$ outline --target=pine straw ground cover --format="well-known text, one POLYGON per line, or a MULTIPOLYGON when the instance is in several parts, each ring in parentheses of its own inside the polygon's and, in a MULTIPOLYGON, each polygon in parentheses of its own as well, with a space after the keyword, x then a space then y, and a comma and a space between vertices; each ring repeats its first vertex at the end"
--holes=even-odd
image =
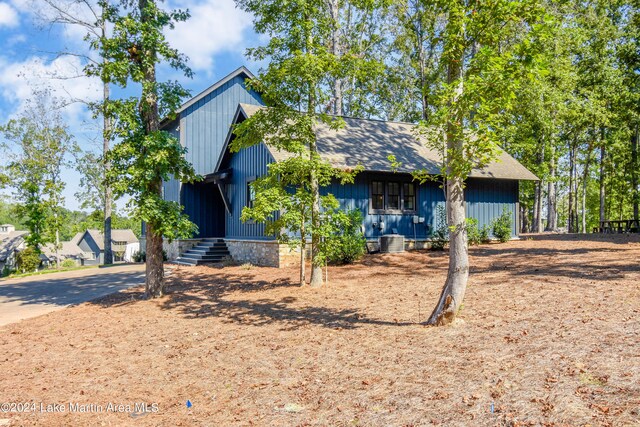
POLYGON ((472 274, 460 322, 450 327, 435 328, 420 326, 435 303, 446 272, 446 253, 428 252, 368 256, 357 265, 329 269, 330 285, 320 291, 295 286, 296 269, 181 267, 171 274, 169 295, 157 301, 142 301, 138 289, 0 328, 0 402, 60 403, 67 405, 65 413, 0 414, 3 425, 162 425, 195 426, 260 425, 395 426, 426 425, 477 426, 510 425, 640 425, 640 241, 639 237, 541 236, 531 239, 471 248, 472 274), (158 403, 157 413, 106 413, 108 404, 158 403), (103 405, 105 413, 69 413, 68 402, 103 405))

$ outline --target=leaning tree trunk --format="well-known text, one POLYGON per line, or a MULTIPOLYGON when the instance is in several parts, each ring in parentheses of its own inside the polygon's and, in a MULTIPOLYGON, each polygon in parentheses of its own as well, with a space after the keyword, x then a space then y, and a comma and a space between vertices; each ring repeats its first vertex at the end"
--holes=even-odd
POLYGON ((452 322, 460 309, 465 294, 469 271, 469 265, 465 219, 463 180, 457 177, 450 177, 447 181, 447 189, 449 196, 447 207, 447 218, 450 229, 449 252, 449 265, 447 278, 438 303, 427 322, 430 325, 444 325, 452 322))
MULTIPOLYGON (((143 52, 143 59, 142 66, 146 85, 144 85, 139 108, 146 135, 152 135, 159 131, 159 118, 158 97, 156 85, 156 59, 157 53, 153 51, 143 52)), ((164 291, 163 268, 163 235, 156 229, 156 225, 151 220, 147 225, 146 258, 146 293, 148 297, 161 297, 164 291)), ((154 18, 145 13, 150 0, 139 0, 138 4, 141 14, 141 23, 147 23, 154 18)), ((148 191, 162 197, 162 180, 158 177, 150 182, 148 191)))
MULTIPOLYGON (((469 266, 464 198, 464 181, 462 176, 455 172, 457 162, 465 162, 463 133, 460 129, 463 122, 463 115, 459 112, 448 119, 446 142, 448 154, 445 159, 445 166, 447 177, 446 183, 447 205, 447 222, 450 230, 449 251, 449 264, 447 278, 438 302, 426 323, 430 325, 444 325, 453 322, 463 302, 469 274, 469 266)), ((450 60, 447 66, 447 84, 457 84, 456 92, 450 105, 454 107, 463 91, 463 75, 462 62, 463 52, 460 52, 459 59, 450 60)))

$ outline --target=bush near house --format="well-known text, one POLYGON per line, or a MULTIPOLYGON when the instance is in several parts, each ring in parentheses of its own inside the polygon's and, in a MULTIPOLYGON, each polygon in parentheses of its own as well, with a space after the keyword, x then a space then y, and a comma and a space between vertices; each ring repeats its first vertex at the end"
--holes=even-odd
POLYGON ((40 255, 35 249, 31 247, 27 247, 16 255, 16 259, 17 267, 18 271, 25 272, 32 272, 37 270, 41 263, 40 255))
POLYGON ((431 249, 436 250, 444 250, 445 246, 449 240, 449 230, 447 224, 446 211, 444 206, 438 205, 436 209, 436 227, 432 234, 431 239, 431 249))
POLYGON ((333 265, 339 265, 350 264, 356 261, 362 257, 366 250, 366 239, 363 234, 360 226, 363 220, 362 213, 358 208, 347 212, 341 212, 332 216, 334 228, 338 232, 325 238, 325 243, 321 246, 324 250, 327 262, 333 265))
POLYGON ((77 266, 77 262, 73 259, 69 258, 62 260, 61 267, 64 268, 73 268, 77 266))
POLYGON ((489 226, 478 227, 478 219, 474 218, 466 218, 467 230, 467 234, 468 242, 469 246, 478 245, 482 243, 486 243, 490 240, 489 237, 489 226))
POLYGON ((505 243, 511 239, 512 231, 512 226, 511 211, 505 208, 500 216, 496 218, 492 221, 492 228, 493 234, 500 242, 505 243))

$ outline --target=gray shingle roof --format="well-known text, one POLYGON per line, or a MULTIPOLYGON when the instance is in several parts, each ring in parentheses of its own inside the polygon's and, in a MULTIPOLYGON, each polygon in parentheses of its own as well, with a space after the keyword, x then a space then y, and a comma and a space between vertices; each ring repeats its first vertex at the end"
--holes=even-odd
MULTIPOLYGON (((112 234, 112 242, 124 242, 131 243, 138 242, 138 238, 136 237, 134 232, 130 229, 112 229, 111 236, 112 234)), ((100 230, 94 229, 90 229, 85 232, 89 233, 92 238, 96 243, 101 251, 104 250, 104 238, 103 234, 100 230)))
MULTIPOLYGON (((61 243, 61 247, 59 250, 59 254, 62 258, 75 257, 81 257, 85 255, 85 252, 73 241, 66 241, 61 243)), ((42 252, 47 258, 52 259, 56 257, 55 244, 47 244, 42 247, 42 252)))
POLYGON ((14 231, 0 236, 0 262, 5 262, 9 256, 17 249, 19 249, 24 241, 24 237, 28 234, 28 231, 14 231))
MULTIPOLYGON (((425 146, 423 142, 414 135, 414 124, 344 117, 345 126, 338 130, 332 130, 327 125, 319 124, 317 130, 317 142, 318 150, 322 158, 330 162, 332 166, 339 168, 353 168, 360 164, 368 171, 392 172, 391 162, 387 159, 389 155, 394 155, 397 162, 401 163, 397 171, 409 173, 424 169, 430 174, 440 174, 441 157, 439 153, 425 146)), ((470 177, 527 180, 538 180, 538 178, 504 150, 500 149, 498 160, 481 169, 475 169, 470 173, 470 177)), ((250 117, 263 107, 245 104, 240 104, 239 108, 246 117, 250 117)), ((275 160, 277 161, 288 158, 291 154, 268 147, 275 160)))

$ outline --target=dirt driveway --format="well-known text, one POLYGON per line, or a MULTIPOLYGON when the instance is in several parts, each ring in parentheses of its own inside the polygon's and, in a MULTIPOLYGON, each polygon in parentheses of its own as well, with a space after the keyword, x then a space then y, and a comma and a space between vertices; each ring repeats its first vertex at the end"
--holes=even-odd
POLYGON ((144 283, 144 265, 124 265, 105 268, 96 268, 40 275, 0 281, 0 326, 37 316, 66 307, 70 305, 77 304, 144 283))
POLYGON ((101 299, 0 328, 0 402, 34 403, 36 411, 0 413, 0 421, 12 426, 167 426, 639 426, 640 420, 640 236, 547 236, 471 248, 471 278, 458 324, 440 328, 422 326, 437 299, 447 272, 447 252, 416 252, 368 256, 356 265, 329 268, 330 285, 320 290, 296 286, 296 269, 195 267, 175 269, 166 297, 144 301, 141 288, 130 289, 101 299), (65 412, 46 411, 47 405, 63 405, 65 412))

